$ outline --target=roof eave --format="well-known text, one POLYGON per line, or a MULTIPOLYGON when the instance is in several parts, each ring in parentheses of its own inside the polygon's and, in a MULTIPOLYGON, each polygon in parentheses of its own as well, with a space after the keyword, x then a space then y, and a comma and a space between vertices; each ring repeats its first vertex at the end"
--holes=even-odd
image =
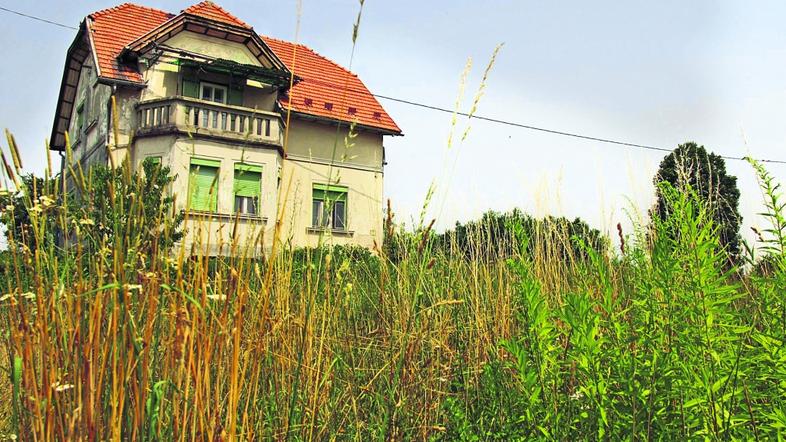
MULTIPOLYGON (((68 49, 66 55, 61 82, 53 124, 52 130, 50 134, 49 149, 54 150, 61 151, 65 150, 65 143, 61 146, 53 144, 57 138, 58 132, 58 121, 62 118, 67 118, 66 127, 70 121, 70 115, 67 117, 62 117, 60 110, 62 106, 68 79, 69 67, 76 48, 81 44, 87 29, 87 17, 80 24, 78 31, 74 39, 68 49)), ((94 54, 93 48, 91 46, 88 50, 94 54)))
MULTIPOLYGON (((291 113, 296 117, 307 120, 319 121, 332 124, 345 125, 348 127, 354 123, 345 120, 334 118, 321 116, 300 111, 291 108, 291 113)), ((403 132, 400 130, 396 131, 391 129, 354 122, 356 128, 379 133, 383 135, 398 136, 404 136, 403 132)), ((286 107, 282 106, 284 112, 288 111, 286 107)))
POLYGON ((139 56, 155 47, 155 43, 162 38, 168 38, 186 29, 187 24, 192 23, 229 33, 229 32, 246 37, 249 41, 253 41, 261 52, 271 63, 275 69, 290 72, 286 65, 276 55, 256 32, 250 27, 243 27, 197 15, 184 12, 175 16, 125 46, 118 56, 119 60, 132 54, 139 56))

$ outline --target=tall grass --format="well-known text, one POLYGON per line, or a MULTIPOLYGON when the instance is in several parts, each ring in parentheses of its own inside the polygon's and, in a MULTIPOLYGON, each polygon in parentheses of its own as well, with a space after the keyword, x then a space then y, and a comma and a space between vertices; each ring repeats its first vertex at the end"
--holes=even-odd
MULTIPOLYGON (((266 258, 252 258, 247 244, 229 244, 233 257, 206 257, 195 248, 158 247, 173 242, 178 231, 167 227, 172 219, 160 200, 151 203, 145 180, 125 169, 107 181, 106 174, 71 169, 65 175, 27 186, 19 177, 22 165, 5 162, 7 175, 20 187, 31 229, 10 230, 9 247, 2 261, 2 382, 1 432, 28 440, 425 439, 508 440, 520 438, 779 439, 786 425, 785 277, 783 204, 777 186, 761 165, 755 164, 772 228, 762 233, 770 271, 746 276, 729 267, 709 212, 692 193, 665 188, 674 209, 670 217, 636 229, 620 253, 589 247, 561 230, 525 229, 522 224, 508 224, 511 256, 473 255, 457 248, 436 248, 430 227, 414 232, 390 231, 387 244, 374 254, 356 249, 283 250, 266 258), (82 197, 63 192, 66 177, 82 190, 82 197), (97 187, 108 188, 107 195, 90 195, 97 187), (396 249, 395 260, 385 251, 396 249)), ((472 248, 484 249, 487 231, 469 234, 472 248)), ((5 214, 13 220, 17 211, 7 208, 5 214)))

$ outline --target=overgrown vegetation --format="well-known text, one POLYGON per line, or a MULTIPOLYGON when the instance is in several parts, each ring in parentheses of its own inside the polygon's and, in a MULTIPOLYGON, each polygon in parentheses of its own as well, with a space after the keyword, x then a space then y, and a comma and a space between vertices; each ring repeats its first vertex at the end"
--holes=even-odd
POLYGON ((171 212, 166 172, 148 163, 142 175, 125 169, 67 172, 78 193, 63 194, 63 176, 39 181, 20 179, 21 165, 6 164, 6 171, 21 191, 4 210, 10 245, 3 258, 0 304, 2 371, 0 394, 9 399, 0 432, 31 440, 125 440, 394 439, 478 440, 647 438, 652 439, 778 439, 786 427, 786 305, 782 295, 786 282, 786 224, 779 187, 761 165, 752 163, 762 185, 770 227, 761 233, 761 247, 747 249, 747 267, 766 259, 766 270, 743 275, 730 262, 712 209, 696 191, 659 184, 671 210, 648 226, 637 226, 620 252, 610 249, 609 241, 582 223, 558 219, 535 220, 522 214, 488 215, 476 225, 438 236, 427 227, 410 233, 394 230, 380 254, 354 248, 286 250, 266 258, 193 256, 180 246, 180 216, 171 212))
MULTIPOLYGON (((741 248, 739 231, 742 218, 738 210, 740 192, 737 186, 737 177, 727 174, 724 158, 707 150, 694 142, 688 142, 680 145, 663 159, 654 178, 654 184, 658 186, 661 182, 665 182, 682 191, 692 191, 707 208, 716 226, 720 241, 732 261, 740 259, 741 248)), ((670 200, 657 186, 657 202, 653 211, 654 216, 665 219, 672 210, 670 200)))

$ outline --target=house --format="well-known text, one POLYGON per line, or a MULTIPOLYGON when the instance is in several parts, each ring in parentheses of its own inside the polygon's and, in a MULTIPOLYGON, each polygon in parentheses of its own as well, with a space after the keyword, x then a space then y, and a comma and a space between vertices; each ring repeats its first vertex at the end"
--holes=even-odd
POLYGON ((403 133, 357 76, 303 45, 258 35, 250 25, 208 0, 194 5, 177 14, 128 3, 90 14, 83 20, 67 54, 49 148, 60 152, 66 168, 66 142, 71 142, 71 163, 117 165, 127 160, 138 169, 147 157, 169 167, 176 177, 172 187, 177 209, 186 211, 187 243, 212 244, 210 253, 219 253, 218 246, 235 238, 244 243, 271 247, 278 208, 283 208, 281 239, 296 247, 317 245, 319 241, 372 247, 382 242, 384 151, 384 137, 403 133))

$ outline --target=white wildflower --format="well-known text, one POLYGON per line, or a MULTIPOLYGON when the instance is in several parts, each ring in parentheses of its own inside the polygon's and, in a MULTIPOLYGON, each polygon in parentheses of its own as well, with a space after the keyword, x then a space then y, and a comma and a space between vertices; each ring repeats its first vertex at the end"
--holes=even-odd
POLYGON ((57 392, 61 392, 66 391, 72 388, 74 388, 74 384, 61 384, 58 382, 52 384, 52 388, 57 392))

